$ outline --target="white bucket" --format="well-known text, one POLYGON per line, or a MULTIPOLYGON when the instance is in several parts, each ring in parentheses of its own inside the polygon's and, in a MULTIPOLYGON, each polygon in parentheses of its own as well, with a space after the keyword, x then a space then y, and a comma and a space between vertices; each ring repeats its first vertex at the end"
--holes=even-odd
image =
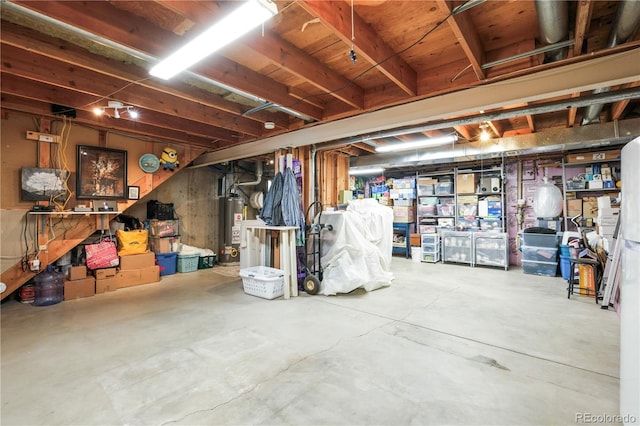
POLYGON ((411 247, 411 257, 414 262, 421 262, 421 248, 419 247, 411 247))

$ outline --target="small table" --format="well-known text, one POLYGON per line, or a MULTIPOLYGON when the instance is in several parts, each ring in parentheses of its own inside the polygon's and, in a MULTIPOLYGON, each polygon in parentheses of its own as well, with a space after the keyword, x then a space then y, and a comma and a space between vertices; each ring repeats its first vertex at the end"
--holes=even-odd
MULTIPOLYGON (((574 285, 580 282, 576 283, 574 270, 576 265, 588 265, 594 268, 594 294, 596 303, 598 303, 598 299, 597 295, 599 290, 599 281, 597 278, 597 269, 600 265, 600 262, 597 260, 586 258, 570 258, 570 274, 568 280, 568 297, 569 299, 573 293, 574 295, 574 285)), ((589 289, 587 289, 587 296, 589 296, 589 289)))

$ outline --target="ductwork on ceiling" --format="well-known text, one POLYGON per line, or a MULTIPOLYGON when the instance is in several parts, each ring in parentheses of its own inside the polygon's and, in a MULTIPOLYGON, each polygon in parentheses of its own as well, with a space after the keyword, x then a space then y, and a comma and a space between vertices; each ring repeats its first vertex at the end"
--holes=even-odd
MULTIPOLYGON (((568 39, 569 31, 568 2, 555 0, 537 0, 535 3, 539 23, 540 41, 547 45, 551 45, 568 39)), ((568 46, 545 53, 544 63, 553 62, 567 58, 568 46)))
MULTIPOLYGON (((634 0, 619 1, 619 3, 614 22, 608 39, 607 48, 612 48, 627 41, 635 32, 640 22, 640 1, 634 0)), ((595 122, 599 122, 599 115, 603 108, 604 104, 594 104, 586 108, 582 121, 582 125, 586 125, 595 122)), ((608 92, 610 87, 594 90, 593 94, 608 92)))

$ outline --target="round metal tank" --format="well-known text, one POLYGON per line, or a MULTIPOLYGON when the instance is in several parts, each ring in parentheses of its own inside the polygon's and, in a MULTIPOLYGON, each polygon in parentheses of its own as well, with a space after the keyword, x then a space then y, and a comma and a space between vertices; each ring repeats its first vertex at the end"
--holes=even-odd
POLYGON ((222 204, 222 221, 221 219, 222 229, 220 233, 223 238, 222 245, 220 249, 220 258, 222 262, 238 262, 240 259, 239 255, 240 237, 240 229, 244 204, 244 198, 236 197, 225 197, 222 204))

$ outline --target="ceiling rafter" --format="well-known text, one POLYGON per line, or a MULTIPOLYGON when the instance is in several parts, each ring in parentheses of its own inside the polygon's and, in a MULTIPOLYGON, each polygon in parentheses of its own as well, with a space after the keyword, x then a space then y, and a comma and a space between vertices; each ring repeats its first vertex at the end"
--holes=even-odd
POLYGON ((357 13, 353 12, 354 22, 353 28, 356 42, 352 42, 351 19, 351 10, 347 7, 347 3, 311 0, 302 0, 298 3, 312 15, 320 19, 322 23, 332 29, 348 47, 354 43, 357 48, 357 56, 366 60, 374 66, 407 94, 413 96, 417 95, 417 72, 400 57, 396 53, 385 41, 381 39, 371 27, 357 13))
POLYGON ((577 2, 576 20, 575 23, 574 38, 575 42, 573 48, 573 55, 577 56, 581 54, 584 46, 584 42, 589 26, 593 9, 593 0, 581 0, 577 2))
MULTIPOLYGON (((468 14, 459 14, 450 16, 447 21, 449 26, 455 35, 460 45, 469 61, 474 72, 478 80, 484 80, 486 75, 482 67, 485 55, 482 43, 474 27, 468 14)), ((450 0, 438 0, 438 5, 442 12, 449 16, 452 12, 454 7, 450 0)))
MULTIPOLYGON (((82 22, 84 30, 116 42, 133 49, 140 50, 145 54, 155 57, 161 57, 171 52, 182 43, 181 38, 167 31, 162 30, 141 19, 136 19, 106 2, 60 2, 16 1, 20 4, 64 22, 69 22, 71 17, 75 17, 71 22, 82 22)), ((198 74, 242 91, 291 109, 317 120, 322 119, 322 110, 312 105, 304 103, 290 95, 287 87, 257 72, 242 66, 218 54, 215 54, 192 68, 198 74), (214 61, 216 66, 209 66, 214 61)))

